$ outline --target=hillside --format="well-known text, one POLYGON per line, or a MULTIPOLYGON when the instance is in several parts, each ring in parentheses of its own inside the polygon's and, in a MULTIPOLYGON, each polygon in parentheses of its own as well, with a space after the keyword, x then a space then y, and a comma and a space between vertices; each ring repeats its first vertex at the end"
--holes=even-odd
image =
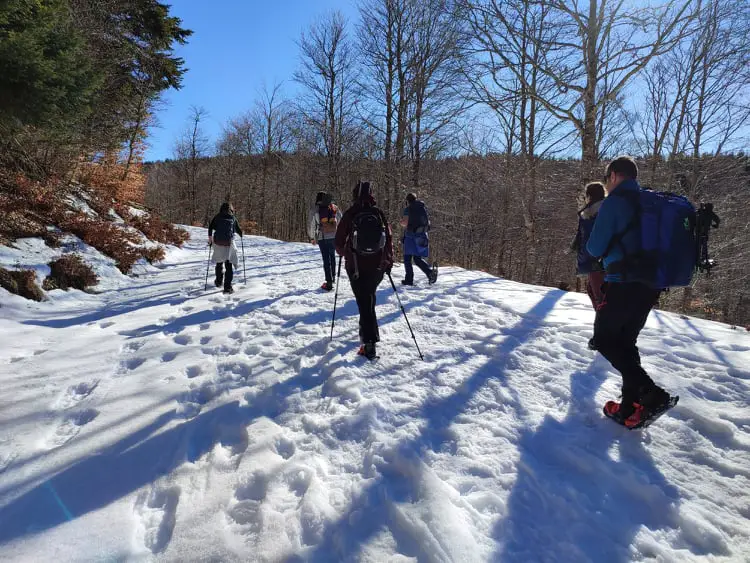
MULTIPOLYGON (((619 378, 603 359, 586 348, 594 316, 586 296, 517 283, 458 268, 443 268, 437 285, 398 289, 426 360, 420 361, 390 285, 384 282, 377 295, 381 332, 380 360, 371 364, 357 356, 357 309, 347 282, 340 285, 333 342, 328 342, 334 295, 317 292, 323 276, 317 247, 245 236, 246 284, 240 271, 235 295, 225 296, 211 286, 206 292, 206 229, 190 228, 191 238, 182 249, 168 247, 165 260, 137 270, 138 277, 123 277, 106 258, 89 248, 91 260, 101 259, 99 292, 49 290, 45 302, 32 302, 0 290, 0 554, 9 561, 87 560, 230 561, 578 561, 745 561, 750 556, 750 333, 725 325, 657 311, 652 314, 639 342, 643 361, 656 380, 681 398, 679 405, 647 430, 630 432, 603 418, 600 405, 619 394, 619 378)), ((41 248, 40 238, 21 241, 30 252, 41 248)))

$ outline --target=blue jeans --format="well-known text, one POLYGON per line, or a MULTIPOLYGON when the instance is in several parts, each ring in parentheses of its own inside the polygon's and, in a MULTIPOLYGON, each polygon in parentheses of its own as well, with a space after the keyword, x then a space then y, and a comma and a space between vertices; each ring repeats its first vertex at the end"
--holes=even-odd
POLYGON ((318 243, 322 255, 325 277, 325 281, 332 284, 335 279, 335 265, 336 261, 335 244, 335 239, 320 239, 318 243))
POLYGON ((413 271, 412 260, 424 273, 429 278, 431 271, 431 266, 422 257, 414 255, 404 255, 404 265, 406 274, 405 277, 406 281, 413 282, 414 273, 413 271))

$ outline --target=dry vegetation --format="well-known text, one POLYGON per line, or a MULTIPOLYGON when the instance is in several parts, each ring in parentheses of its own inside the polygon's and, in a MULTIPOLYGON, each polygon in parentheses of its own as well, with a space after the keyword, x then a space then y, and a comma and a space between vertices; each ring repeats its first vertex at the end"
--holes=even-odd
MULTIPOLYGON (((120 194, 129 194, 137 198, 133 205, 143 200, 144 176, 131 172, 126 180, 122 180, 123 166, 113 162, 86 166, 87 173, 81 175, 77 181, 65 184, 54 176, 43 182, 29 179, 22 174, 0 173, 0 244, 10 244, 16 239, 28 237, 42 237, 49 246, 57 247, 64 233, 73 234, 89 245, 115 260, 117 267, 126 275, 138 260, 144 259, 150 263, 158 262, 166 256, 163 244, 182 245, 189 236, 187 232, 165 222, 154 213, 146 212, 139 214, 131 213, 129 204, 114 199, 120 194), (71 198, 84 203, 94 211, 95 216, 75 207, 71 198), (114 212, 122 219, 123 223, 116 222, 114 212), (95 181, 102 185, 88 184, 95 181)), ((44 289, 69 288, 84 289, 99 282, 81 257, 67 255, 50 265, 53 269, 52 275, 45 281, 44 289)), ((26 289, 30 282, 3 284, 9 291, 22 290, 28 295, 38 294, 26 289)))
POLYGON ((42 301, 44 298, 44 293, 38 285, 36 281, 36 275, 34 271, 30 270, 8 270, 0 267, 0 286, 9 292, 34 301, 42 301))
POLYGON ((88 288, 95 285, 99 282, 98 278, 90 266, 85 262, 81 256, 74 254, 69 254, 63 256, 49 264, 51 271, 50 275, 45 279, 42 288, 47 291, 55 289, 61 289, 66 290, 70 288, 76 289, 84 291, 88 288))

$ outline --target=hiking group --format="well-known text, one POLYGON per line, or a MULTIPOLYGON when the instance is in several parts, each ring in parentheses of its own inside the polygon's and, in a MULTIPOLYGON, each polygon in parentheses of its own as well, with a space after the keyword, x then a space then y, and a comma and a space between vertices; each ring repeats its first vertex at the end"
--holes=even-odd
MULTIPOLYGON (((328 193, 319 191, 308 219, 308 233, 313 244, 317 243, 320 249, 324 267, 325 281, 320 288, 330 292, 340 272, 340 264, 337 272, 335 266, 335 253, 345 260, 345 268, 359 311, 360 354, 371 360, 377 357, 376 345, 380 339, 376 311, 376 290, 386 274, 392 283, 391 273, 394 257, 392 232, 386 215, 377 205, 369 182, 359 181, 352 191, 352 205, 342 214, 328 193)), ((411 192, 406 199, 407 206, 404 210, 402 225, 405 229, 403 242, 406 277, 401 284, 413 286, 413 271, 411 267, 411 258, 426 274, 431 285, 437 280, 437 269, 430 266, 423 259, 429 252, 427 233, 429 229, 429 220, 425 206, 411 192)))
MULTIPOLYGON (((714 263, 707 256, 707 232, 720 223, 710 204, 702 204, 698 212, 686 197, 643 189, 638 182, 638 168, 632 157, 620 156, 606 166, 603 182, 590 182, 585 188, 585 205, 579 212, 578 231, 568 250, 577 252, 577 274, 586 277, 586 289, 596 313, 589 348, 602 354, 622 376, 621 402, 607 401, 602 410, 606 416, 630 429, 645 427, 677 403, 678 399, 656 384, 642 366, 637 344, 637 339, 661 293, 669 288, 689 285, 696 269, 709 272, 714 263)), ((380 340, 376 309, 376 291, 384 276, 388 276, 415 343, 415 338, 391 275, 394 259, 393 236, 387 217, 377 205, 369 182, 359 181, 353 189, 351 206, 342 214, 328 193, 318 191, 307 225, 311 242, 320 248, 326 280, 320 288, 331 291, 340 275, 342 257, 359 312, 360 354, 371 360, 377 357, 376 345, 380 340), (337 253, 340 257, 337 272, 335 258, 337 253)), ((428 264, 430 223, 425 204, 409 192, 401 219, 405 274, 402 285, 414 285, 413 263, 426 275, 429 285, 437 281, 437 267, 428 264)), ((232 235, 242 233, 229 204, 224 204, 209 226, 209 243, 213 242, 217 288, 222 282, 222 264, 226 267, 223 291, 231 292, 232 266, 237 267, 237 254, 232 235)), ((333 318, 335 322, 337 290, 333 318)))

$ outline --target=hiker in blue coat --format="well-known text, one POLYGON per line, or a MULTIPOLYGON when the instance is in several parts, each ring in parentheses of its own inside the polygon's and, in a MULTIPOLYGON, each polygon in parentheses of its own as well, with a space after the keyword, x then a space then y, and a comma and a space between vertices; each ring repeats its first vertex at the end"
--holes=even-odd
POLYGON ((426 208, 423 202, 417 199, 415 193, 409 193, 406 197, 407 206, 404 210, 401 225, 405 230, 403 241, 405 276, 401 283, 405 285, 413 285, 414 274, 412 262, 418 266, 428 278, 429 284, 434 284, 437 279, 437 267, 432 266, 424 260, 429 254, 429 239, 428 232, 430 228, 430 224, 426 208))
POLYGON ((586 204, 579 212, 579 219, 577 233, 569 249, 577 253, 577 275, 587 276, 587 292, 595 309, 600 305, 603 299, 602 289, 605 273, 600 262, 589 254, 586 247, 598 213, 605 196, 605 188, 601 182, 591 182, 585 187, 586 199, 586 204))
POLYGON ((646 322, 651 309, 656 305, 661 291, 638 281, 625 281, 624 276, 629 260, 639 252, 641 231, 637 221, 639 185, 637 181, 638 169, 632 157, 620 156, 608 164, 605 174, 605 186, 608 196, 602 204, 586 247, 591 256, 602 258, 606 273, 602 302, 597 309, 594 327, 593 345, 622 375, 622 402, 609 401, 605 406, 607 415, 617 419, 629 428, 637 425, 652 412, 659 409, 670 400, 669 394, 655 383, 642 367, 636 342, 639 334, 646 322))

